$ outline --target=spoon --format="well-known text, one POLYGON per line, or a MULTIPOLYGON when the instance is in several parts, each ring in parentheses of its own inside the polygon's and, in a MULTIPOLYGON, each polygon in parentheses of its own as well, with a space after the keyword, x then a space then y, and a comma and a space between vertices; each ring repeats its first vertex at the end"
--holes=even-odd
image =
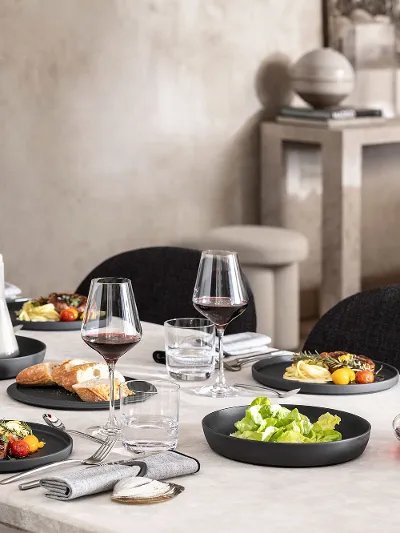
POLYGON ((93 436, 89 434, 76 430, 65 429, 66 427, 59 418, 54 415, 48 414, 43 414, 42 417, 45 422, 51 427, 55 428, 70 434, 80 436, 89 440, 94 441, 98 443, 104 443, 104 440, 93 436))
POLYGON ((256 385, 246 384, 235 383, 233 387, 237 388, 252 392, 266 391, 270 391, 275 393, 279 398, 284 398, 292 396, 296 394, 301 390, 300 388, 287 391, 283 392, 276 389, 265 386, 260 386, 256 385))

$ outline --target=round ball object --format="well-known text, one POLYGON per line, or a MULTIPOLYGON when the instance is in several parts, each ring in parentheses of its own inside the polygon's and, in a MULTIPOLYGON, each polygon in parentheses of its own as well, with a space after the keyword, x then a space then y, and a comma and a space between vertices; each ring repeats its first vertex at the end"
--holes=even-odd
POLYGON ((355 78, 354 70, 347 58, 340 53, 330 48, 324 48, 311 51, 300 58, 291 68, 290 74, 293 90, 306 102, 315 108, 323 108, 336 106, 353 91, 355 78))

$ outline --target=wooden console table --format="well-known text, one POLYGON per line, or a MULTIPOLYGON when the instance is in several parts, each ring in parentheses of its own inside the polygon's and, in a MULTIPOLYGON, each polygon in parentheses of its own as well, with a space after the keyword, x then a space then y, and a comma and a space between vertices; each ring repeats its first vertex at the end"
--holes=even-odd
POLYGON ((283 210, 287 176, 283 158, 284 142, 292 142, 319 145, 322 151, 322 276, 320 299, 320 313, 324 313, 342 299, 361 290, 361 197, 362 175, 362 150, 364 146, 400 143, 400 120, 394 119, 376 125, 350 126, 326 129, 320 127, 272 123, 262 123, 261 128, 261 154, 262 176, 261 212, 262 224, 277 226, 284 226, 283 210))

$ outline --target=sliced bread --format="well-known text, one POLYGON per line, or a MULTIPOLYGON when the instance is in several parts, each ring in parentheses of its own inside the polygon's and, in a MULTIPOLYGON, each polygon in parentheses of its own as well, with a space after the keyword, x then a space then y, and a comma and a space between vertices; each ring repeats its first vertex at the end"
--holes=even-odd
POLYGON ((62 362, 59 366, 53 373, 53 379, 59 386, 63 386, 62 383, 64 376, 75 366, 83 365, 84 364, 89 363, 89 361, 78 359, 67 360, 62 362))
MULTIPOLYGON (((110 388, 108 379, 93 379, 85 382, 74 384, 72 387, 74 392, 80 397, 82 401, 89 402, 102 402, 109 401, 110 397, 110 388)), ((115 391, 114 396, 115 400, 120 400, 119 391, 120 380, 116 379, 115 378, 115 391)), ((133 394, 125 384, 124 391, 124 397, 133 394)))
MULTIPOLYGON (((63 372, 62 385, 67 391, 73 392, 73 385, 84 382, 96 379, 109 379, 109 373, 108 366, 104 363, 88 363, 75 366, 68 372, 63 372)), ((121 383, 125 381, 125 378, 119 372, 115 372, 115 378, 121 383)))

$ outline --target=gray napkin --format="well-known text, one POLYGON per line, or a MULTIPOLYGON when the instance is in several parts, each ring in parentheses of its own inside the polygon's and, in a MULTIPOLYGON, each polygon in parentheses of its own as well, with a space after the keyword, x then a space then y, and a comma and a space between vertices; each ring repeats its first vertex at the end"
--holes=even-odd
POLYGON ((121 465, 115 465, 96 466, 64 473, 54 477, 42 478, 40 483, 46 490, 45 496, 49 498, 66 501, 89 495, 112 490, 116 483, 122 479, 139 475, 155 480, 162 480, 195 473, 200 470, 200 463, 194 458, 175 451, 169 451, 138 460, 136 465, 129 466, 121 465))

